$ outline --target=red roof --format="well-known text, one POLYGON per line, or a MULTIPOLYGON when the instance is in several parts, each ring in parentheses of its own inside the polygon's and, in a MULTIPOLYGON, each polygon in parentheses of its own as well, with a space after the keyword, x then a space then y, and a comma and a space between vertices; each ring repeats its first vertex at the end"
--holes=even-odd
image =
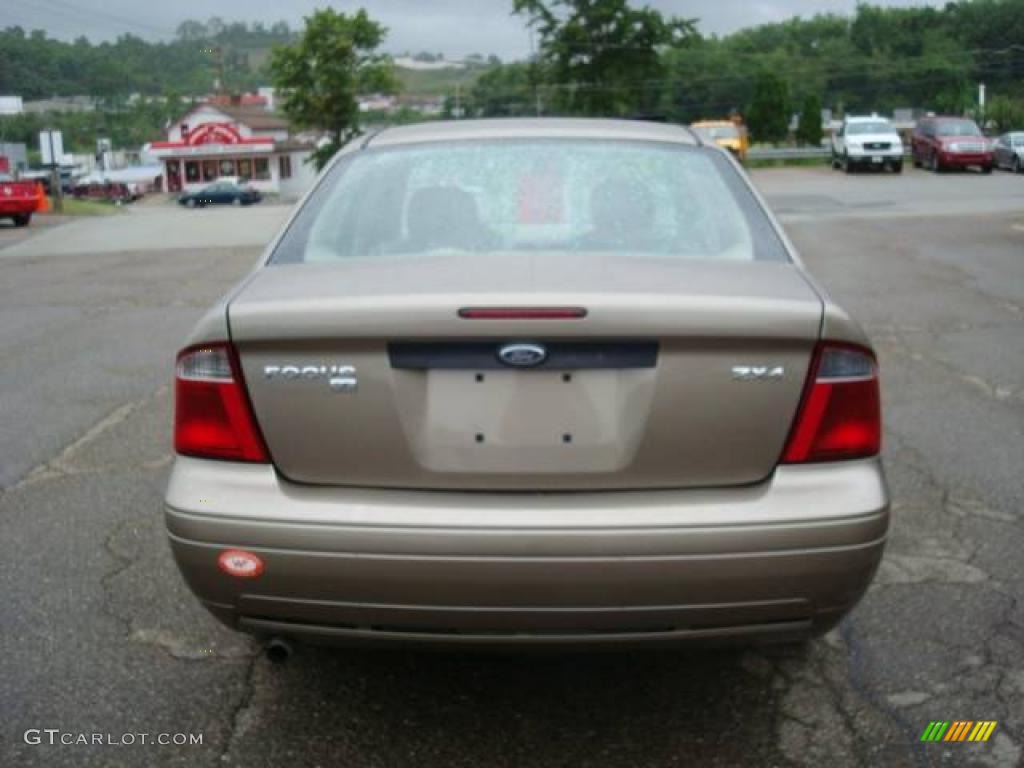
POLYGON ((248 93, 246 94, 236 95, 220 94, 210 97, 207 102, 216 106, 240 106, 244 107, 259 106, 266 107, 268 100, 263 96, 258 94, 248 93))

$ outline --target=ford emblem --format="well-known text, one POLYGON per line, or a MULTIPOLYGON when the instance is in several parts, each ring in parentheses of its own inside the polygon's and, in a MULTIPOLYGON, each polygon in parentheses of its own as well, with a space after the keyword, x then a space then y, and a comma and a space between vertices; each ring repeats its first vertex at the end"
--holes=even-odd
POLYGON ((542 363, 547 357, 547 350, 541 345, 529 343, 513 343, 502 346, 498 351, 497 356, 500 361, 506 365, 514 367, 533 367, 542 363))

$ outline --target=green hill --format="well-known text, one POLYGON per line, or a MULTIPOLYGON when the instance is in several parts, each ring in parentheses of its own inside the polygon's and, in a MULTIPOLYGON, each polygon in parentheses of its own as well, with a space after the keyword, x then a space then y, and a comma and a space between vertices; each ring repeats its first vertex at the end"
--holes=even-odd
POLYGON ((457 84, 465 94, 486 68, 481 66, 468 66, 460 69, 416 70, 396 67, 395 72, 401 86, 401 95, 408 97, 446 96, 453 93, 457 84))

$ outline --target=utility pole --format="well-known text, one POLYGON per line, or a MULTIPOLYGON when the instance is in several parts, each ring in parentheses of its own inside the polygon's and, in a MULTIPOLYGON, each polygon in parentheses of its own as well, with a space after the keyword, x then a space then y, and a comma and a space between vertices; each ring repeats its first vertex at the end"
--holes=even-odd
POLYGON ((59 160, 55 152, 55 148, 53 138, 53 131, 51 128, 47 133, 49 148, 49 154, 51 162, 51 191, 54 201, 54 213, 63 213, 63 194, 59 160))
POLYGON ((532 83, 534 91, 536 117, 542 116, 542 104, 540 92, 540 86, 537 75, 539 68, 537 65, 537 55, 534 40, 534 33, 531 25, 528 30, 530 49, 530 79, 532 83))
POLYGON ((461 83, 457 81, 455 84, 454 105, 453 114, 456 119, 461 119, 462 114, 461 103, 461 83))
POLYGON ((215 92, 219 95, 223 94, 225 90, 224 61, 222 45, 217 44, 213 49, 216 74, 215 87, 215 92))

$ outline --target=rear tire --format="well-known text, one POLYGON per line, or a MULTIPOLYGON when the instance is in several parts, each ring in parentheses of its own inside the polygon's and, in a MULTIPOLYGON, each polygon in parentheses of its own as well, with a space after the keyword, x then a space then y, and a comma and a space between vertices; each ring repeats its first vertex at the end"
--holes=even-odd
POLYGON ((929 158, 929 162, 928 166, 929 170, 935 173, 941 173, 943 169, 937 153, 933 151, 929 158))
POLYGON ((901 174, 903 170, 903 161, 901 160, 894 163, 892 167, 893 173, 897 174, 901 174))
POLYGON ((982 173, 987 175, 992 173, 993 169, 993 165, 984 165, 986 166, 982 166, 982 173))
POLYGON ((855 165, 851 161, 848 154, 844 154, 843 159, 842 165, 843 169, 846 174, 851 174, 855 172, 855 165))
POLYGON ((1017 174, 1021 174, 1024 170, 1024 166, 1022 166, 1021 157, 1015 157, 1012 166, 1012 171, 1017 174))
POLYGON ((25 227, 30 223, 32 215, 31 213, 26 213, 22 214, 17 214, 12 217, 15 227, 25 227))
POLYGON ((192 209, 196 207, 196 202, 195 200, 190 198, 191 199, 186 200, 185 205, 188 208, 192 209))
POLYGON ((242 204, 242 199, 237 197, 232 200, 232 206, 236 207, 240 207, 242 204))

